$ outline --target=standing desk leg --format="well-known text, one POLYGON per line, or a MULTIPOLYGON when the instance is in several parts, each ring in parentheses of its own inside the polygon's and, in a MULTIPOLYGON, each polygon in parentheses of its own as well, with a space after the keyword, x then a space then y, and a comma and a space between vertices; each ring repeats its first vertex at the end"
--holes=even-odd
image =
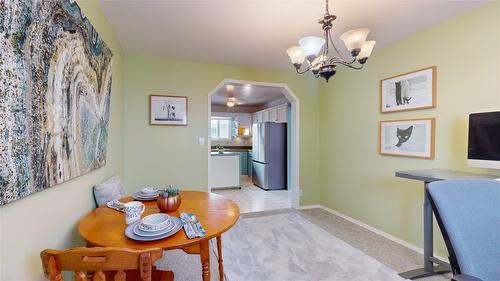
POLYGON ((414 279, 426 277, 445 273, 450 272, 450 267, 447 263, 441 262, 433 257, 433 213, 428 190, 428 182, 425 182, 424 195, 423 213, 424 241, 424 268, 421 268, 405 272, 398 274, 402 277, 406 279, 414 279), (434 264, 439 262, 441 264, 434 266, 434 264))

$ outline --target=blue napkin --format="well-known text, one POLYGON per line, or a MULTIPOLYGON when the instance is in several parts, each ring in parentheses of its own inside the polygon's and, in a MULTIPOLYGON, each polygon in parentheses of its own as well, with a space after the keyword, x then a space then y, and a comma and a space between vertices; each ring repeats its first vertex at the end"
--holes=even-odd
POLYGON ((121 202, 117 199, 115 199, 106 203, 107 207, 114 209, 121 212, 124 212, 124 203, 121 202))
POLYGON ((197 217, 194 214, 190 213, 180 213, 180 218, 183 224, 183 228, 188 238, 191 239, 201 237, 205 237, 206 233, 197 217))

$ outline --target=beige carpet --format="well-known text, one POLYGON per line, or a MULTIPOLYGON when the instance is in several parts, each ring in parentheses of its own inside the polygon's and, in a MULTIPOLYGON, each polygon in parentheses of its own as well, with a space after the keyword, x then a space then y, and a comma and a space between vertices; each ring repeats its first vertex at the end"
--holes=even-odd
MULTIPOLYGON (((253 281, 286 281, 290 280, 299 281, 313 280, 322 281, 341 281, 345 280, 360 281, 402 281, 397 273, 383 264, 310 222, 300 215, 294 212, 267 216, 242 218, 234 227, 223 236, 223 255, 226 281, 240 281, 244 280, 253 281)), ((188 255, 180 251, 170 251, 165 253, 164 258, 156 264, 159 269, 174 270, 175 280, 184 281, 201 280, 201 269, 199 257, 195 255, 188 255)), ((212 244, 211 259, 211 272, 212 280, 218 280, 217 257, 212 244)))

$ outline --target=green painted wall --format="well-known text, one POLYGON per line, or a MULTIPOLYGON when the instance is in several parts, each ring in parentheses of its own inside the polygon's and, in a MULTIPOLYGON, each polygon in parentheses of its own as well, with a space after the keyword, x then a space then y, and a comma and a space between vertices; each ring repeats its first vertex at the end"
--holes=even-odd
MULTIPOLYGON (((340 70, 329 84, 322 83, 320 87, 320 146, 321 204, 416 245, 422 247, 422 183, 394 177, 395 170, 434 168, 465 170, 481 173, 498 173, 498 171, 467 168, 466 163, 468 113, 500 109, 500 3, 496 2, 479 8, 461 16, 393 44, 374 53, 363 71, 340 70), (433 109, 383 114, 379 113, 379 83, 380 79, 433 65, 437 65, 437 108, 433 109), (382 120, 420 118, 435 117, 437 122, 436 141, 436 158, 432 160, 386 156, 378 155, 378 123, 382 120)), ((437 246, 439 255, 446 256, 442 241, 437 246)), ((435 236, 440 237, 439 231, 435 231, 435 236)))
POLYGON ((304 195, 301 199, 301 204, 316 204, 319 200, 319 182, 318 155, 319 139, 318 84, 315 79, 298 76, 292 72, 257 69, 170 59, 152 56, 127 56, 125 64, 125 102, 124 117, 125 133, 124 137, 125 157, 124 166, 126 188, 130 191, 136 190, 147 184, 176 184, 185 189, 206 191, 208 182, 207 161, 208 163, 207 146, 198 145, 198 137, 208 137, 208 95, 223 79, 234 79, 287 84, 300 101, 300 142, 301 148, 300 157, 301 161, 300 184, 304 191, 304 195), (164 126, 149 126, 149 98, 150 94, 162 94, 188 96, 188 127, 164 126))
MULTIPOLYGON (((0 208, 0 280, 43 280, 39 252, 45 248, 65 248, 83 244, 77 232, 78 219, 93 208, 91 186, 114 174, 122 176, 129 192, 136 190, 146 184, 179 184, 183 189, 206 190, 207 180, 207 146, 198 146, 198 136, 207 138, 208 94, 224 79, 237 79, 287 84, 300 100, 301 186, 305 191, 300 204, 322 204, 417 245, 422 245, 422 184, 395 178, 394 171, 402 169, 447 168, 492 173, 496 171, 466 168, 466 148, 467 114, 471 111, 500 110, 500 54, 500 6, 498 2, 483 7, 382 49, 374 54, 365 70, 359 72, 342 70, 327 84, 290 72, 210 64, 148 56, 131 56, 124 59, 121 48, 96 1, 79 1, 80 5, 97 30, 114 52, 112 102, 107 166, 96 171, 0 208), (379 114, 379 79, 431 65, 438 66, 438 108, 404 113, 379 114), (378 132, 378 120, 426 117, 437 117, 436 160, 426 160, 381 156, 377 154, 378 132), (189 125, 185 127, 148 126, 148 95, 153 94, 185 95, 189 97, 189 125)), ((439 244, 439 254, 444 255, 443 245, 439 244)))
POLYGON ((115 174, 122 176, 123 150, 122 142, 123 126, 123 52, 100 8, 98 2, 92 1, 78 1, 80 6, 100 35, 112 50, 114 54, 113 61, 113 75, 109 132, 107 162, 106 166, 93 172, 4 206, 0 207, 0 280, 9 281, 34 280, 44 280, 39 253, 46 248, 62 249, 84 244, 78 233, 77 226, 80 218, 93 209, 92 186, 115 174))

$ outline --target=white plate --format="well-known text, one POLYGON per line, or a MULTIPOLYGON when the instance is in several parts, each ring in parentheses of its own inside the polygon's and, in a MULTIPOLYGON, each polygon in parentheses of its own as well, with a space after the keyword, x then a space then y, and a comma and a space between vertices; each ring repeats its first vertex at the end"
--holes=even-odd
POLYGON ((153 241, 162 239, 166 238, 175 234, 182 228, 182 224, 181 220, 177 217, 175 217, 171 216, 171 219, 174 224, 174 226, 172 230, 163 234, 155 236, 146 237, 144 236, 140 236, 134 233, 133 229, 141 222, 139 221, 137 222, 128 226, 125 230, 125 236, 133 240, 140 241, 153 241))
POLYGON ((143 193, 139 191, 140 192, 136 192, 135 194, 140 197, 148 198, 155 197, 159 196, 159 193, 153 193, 151 194, 143 193))
POLYGON ((145 231, 140 229, 139 227, 140 223, 136 225, 137 226, 133 228, 133 233, 139 236, 148 237, 152 237, 161 235, 169 232, 173 230, 175 226, 175 223, 171 222, 173 221, 170 221, 166 228, 160 230, 154 231, 145 231))
POLYGON ((135 193, 131 196, 135 199, 141 201, 149 201, 156 200, 158 197, 158 195, 152 197, 148 196, 146 197, 137 193, 135 193))

